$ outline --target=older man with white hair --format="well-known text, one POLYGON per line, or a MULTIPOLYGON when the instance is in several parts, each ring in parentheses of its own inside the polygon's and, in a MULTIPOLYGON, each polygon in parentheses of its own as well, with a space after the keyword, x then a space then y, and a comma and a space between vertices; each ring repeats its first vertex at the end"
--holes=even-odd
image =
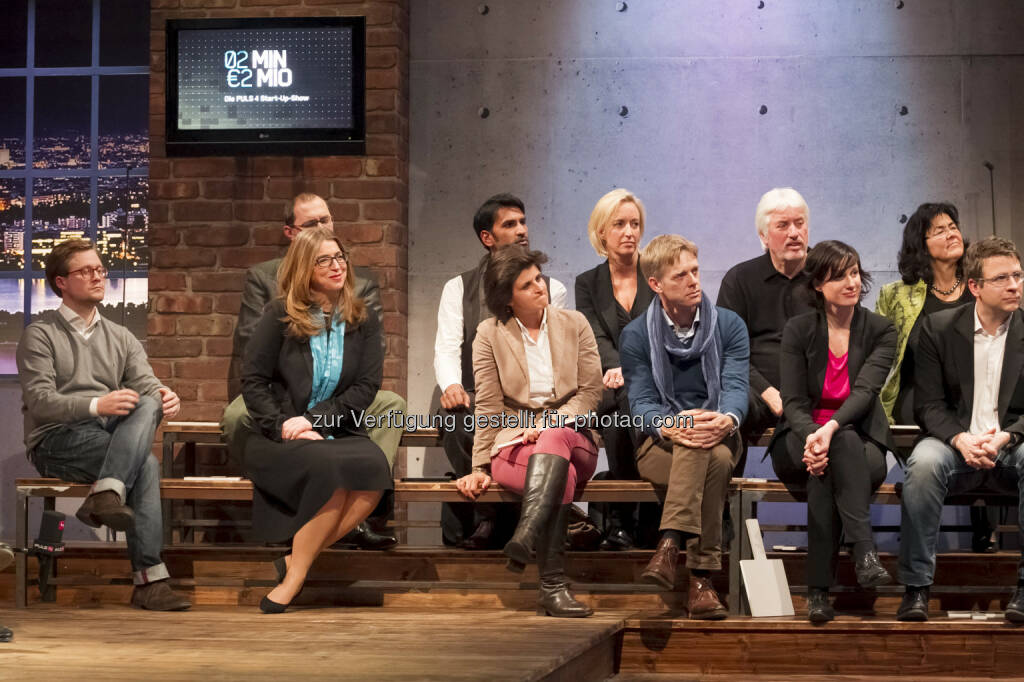
POLYGON ((782 412, 782 402, 779 390, 780 380, 779 360, 782 332, 787 320, 801 313, 813 310, 812 303, 805 293, 807 279, 803 272, 808 250, 809 226, 809 211, 806 200, 793 188, 774 188, 764 194, 757 205, 755 219, 758 235, 765 253, 733 266, 723 278, 716 305, 736 312, 746 324, 750 340, 750 398, 747 417, 741 430, 746 444, 755 439, 766 429, 774 426, 782 412))

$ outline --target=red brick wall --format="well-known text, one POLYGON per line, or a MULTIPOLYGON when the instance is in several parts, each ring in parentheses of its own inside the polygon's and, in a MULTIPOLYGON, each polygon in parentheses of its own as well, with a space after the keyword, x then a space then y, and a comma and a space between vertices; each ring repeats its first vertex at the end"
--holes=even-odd
POLYGON ((182 420, 219 420, 226 400, 233 332, 247 266, 281 255, 286 244, 281 228, 287 199, 309 190, 327 198, 340 236, 353 247, 354 263, 374 268, 381 288, 387 353, 384 365, 384 386, 405 396, 407 347, 408 165, 408 8, 406 0, 347 2, 340 0, 151 0, 150 163, 150 304, 147 349, 155 373, 183 398, 182 420), (165 21, 171 18, 360 15, 367 18, 367 155, 363 157, 247 157, 165 158, 165 21))

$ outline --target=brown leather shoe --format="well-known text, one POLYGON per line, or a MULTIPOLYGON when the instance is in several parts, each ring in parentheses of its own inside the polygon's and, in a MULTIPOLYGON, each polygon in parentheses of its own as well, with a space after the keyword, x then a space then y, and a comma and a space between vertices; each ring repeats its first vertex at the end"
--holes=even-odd
POLYGON ((132 606, 143 609, 157 611, 180 611, 189 609, 192 603, 171 589, 167 580, 161 580, 144 585, 136 585, 132 593, 131 602, 132 606))
POLYGON ((679 547, 669 538, 663 538, 659 543, 654 555, 641 575, 641 581, 660 586, 666 590, 672 590, 675 586, 676 569, 679 552, 679 547))
POLYGON ((690 619, 714 620, 726 619, 728 613, 714 588, 710 577, 699 577, 691 574, 689 579, 688 612, 690 619))
POLYGON ((96 528, 105 525, 116 531, 126 531, 131 528, 134 518, 134 512, 128 507, 122 504, 117 493, 112 490, 105 490, 100 492, 91 494, 87 497, 76 513, 76 517, 88 526, 96 528))

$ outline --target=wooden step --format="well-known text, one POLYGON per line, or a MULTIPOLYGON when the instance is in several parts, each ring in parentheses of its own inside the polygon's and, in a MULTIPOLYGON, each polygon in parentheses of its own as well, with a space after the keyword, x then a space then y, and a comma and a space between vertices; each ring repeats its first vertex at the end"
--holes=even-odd
POLYGON ((938 617, 926 623, 901 623, 891 618, 842 616, 823 626, 814 626, 801 617, 756 619, 741 616, 718 622, 690 621, 673 614, 640 614, 628 619, 623 632, 619 674, 628 680, 631 673, 647 673, 700 676, 753 676, 757 675, 802 676, 848 675, 893 676, 916 680, 963 671, 973 676, 1013 677, 1020 674, 1020 653, 1024 648, 1024 629, 1001 621, 956 621, 938 617))

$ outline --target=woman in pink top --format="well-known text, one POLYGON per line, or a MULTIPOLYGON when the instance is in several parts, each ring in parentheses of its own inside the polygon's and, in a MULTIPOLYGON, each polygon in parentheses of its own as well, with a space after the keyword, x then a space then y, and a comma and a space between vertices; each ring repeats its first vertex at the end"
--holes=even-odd
POLYGON ((883 585, 893 580, 878 560, 870 523, 870 500, 886 476, 885 452, 892 449, 891 433, 878 395, 895 357, 897 334, 891 322, 859 305, 871 280, 867 272, 861 272, 859 254, 851 247, 840 241, 824 241, 810 250, 805 268, 819 310, 791 318, 783 330, 780 361, 783 414, 769 448, 776 474, 797 496, 805 495, 808 503, 808 554, 807 558, 808 616, 812 622, 825 622, 835 617, 828 598, 841 536, 852 545, 857 581, 864 587, 883 585))

